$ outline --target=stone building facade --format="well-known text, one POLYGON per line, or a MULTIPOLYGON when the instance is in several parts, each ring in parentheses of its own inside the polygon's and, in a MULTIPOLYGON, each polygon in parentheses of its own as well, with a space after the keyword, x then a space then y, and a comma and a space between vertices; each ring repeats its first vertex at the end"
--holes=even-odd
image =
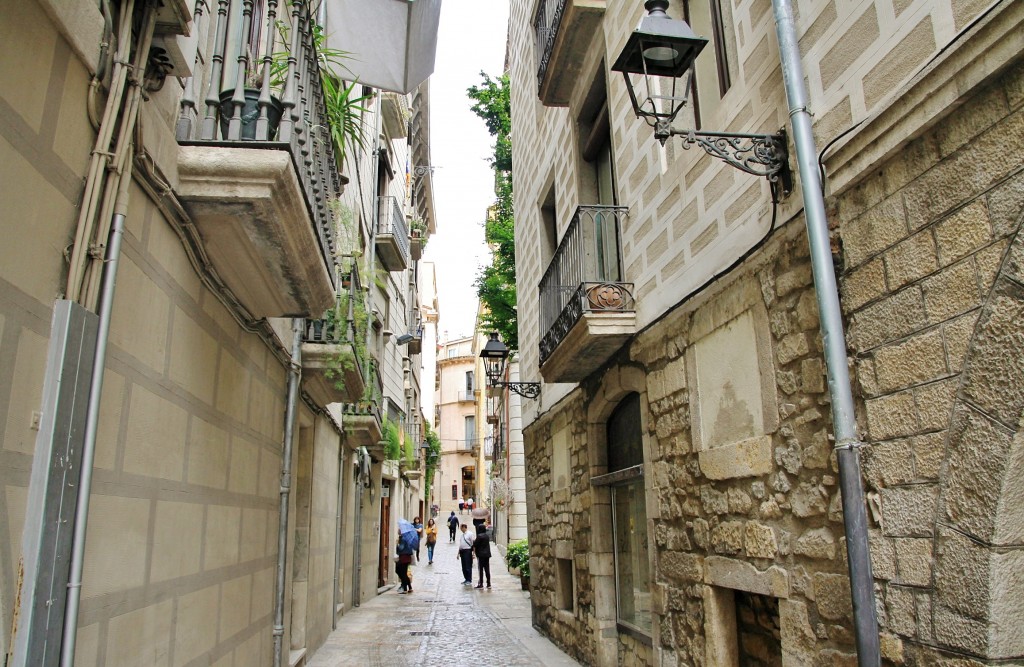
MULTIPOLYGON (((766 183, 677 143, 659 147, 647 125, 634 118, 621 76, 608 70, 643 12, 640 2, 513 1, 510 37, 522 380, 544 380, 542 398, 523 412, 534 624, 582 662, 597 665, 856 665, 846 550, 818 315, 800 198, 791 194, 774 209, 766 183), (579 280, 584 299, 592 283, 613 284, 625 297, 610 309, 585 301, 568 327, 544 314, 547 280, 574 242, 588 228, 618 234, 606 260, 621 263, 579 280), (601 227, 610 214, 618 226, 601 227)), ((1024 8, 1018 3, 800 2, 797 23, 822 167, 860 431, 879 633, 885 664, 1000 664, 1024 659, 1020 531, 1024 492, 1016 481, 1022 455, 1020 230, 1024 216, 1024 178, 1018 153, 1024 144, 1024 8)), ((701 129, 772 133, 788 118, 770 2, 690 2, 684 10, 697 31, 708 13, 719 17, 697 73, 701 129), (700 78, 719 67, 718 87, 700 78)))
MULTIPOLYGON (((208 90, 219 8, 239 16, 243 3, 30 2, 0 6, 0 100, 6 119, 0 129, 0 203, 6 240, 0 253, 0 425, 0 663, 57 664, 62 618, 51 618, 47 659, 15 654, 15 642, 41 627, 18 605, 36 590, 26 574, 34 561, 67 565, 69 550, 32 551, 24 538, 50 537, 69 522, 43 522, 38 474, 64 466, 63 451, 48 457, 44 432, 55 418, 45 395, 62 360, 53 352, 60 335, 53 313, 70 299, 95 312, 96 293, 68 293, 69 256, 84 253, 96 276, 108 237, 75 242, 84 189, 113 65, 103 57, 122 12, 138 11, 125 22, 132 44, 143 41, 145 7, 162 5, 154 63, 175 69, 140 102, 132 173, 120 198, 127 205, 100 407, 75 656, 76 665, 271 665, 274 637, 280 635, 286 664, 302 664, 331 631, 337 615, 377 594, 383 519, 411 515, 420 508, 416 470, 359 451, 374 421, 380 441, 380 415, 347 408, 361 401, 327 377, 310 325, 330 307, 341 284, 333 266, 334 218, 325 217, 326 181, 334 168, 321 153, 293 162, 290 146, 199 140, 180 123, 200 124, 196 103, 208 90), (294 331, 292 317, 307 318, 295 412, 290 475, 284 475, 286 411, 294 331), (279 560, 280 496, 288 482, 284 619, 275 635, 275 575, 279 560), (320 191, 301 180, 309 169, 320 172, 320 191), (192 59, 164 58, 173 43, 192 59), (386 516, 382 487, 395 490, 386 516), (99 5, 116 14, 106 23, 99 5)), ((380 333, 413 331, 419 306, 413 264, 385 273, 375 295, 382 317, 370 346, 382 375, 373 405, 390 398, 408 426, 419 425, 418 355, 380 333)), ((405 179, 393 179, 383 191, 369 181, 382 168, 373 140, 350 156, 349 175, 367 186, 348 189, 342 204, 358 211, 357 246, 364 256, 374 253, 376 195, 392 196, 434 230, 432 203, 420 190, 410 197, 405 179)), ((412 97, 376 95, 367 122, 383 137, 394 164, 427 143, 426 133, 408 138, 409 103, 426 115, 425 88, 412 97), (403 135, 378 118, 388 102, 403 135)), ((79 470, 71 464, 69 496, 74 496, 79 470)), ((87 379, 92 369, 66 364, 87 379)), ((81 414, 86 399, 79 393, 75 415, 81 414)), ((56 601, 36 596, 42 608, 56 601)))

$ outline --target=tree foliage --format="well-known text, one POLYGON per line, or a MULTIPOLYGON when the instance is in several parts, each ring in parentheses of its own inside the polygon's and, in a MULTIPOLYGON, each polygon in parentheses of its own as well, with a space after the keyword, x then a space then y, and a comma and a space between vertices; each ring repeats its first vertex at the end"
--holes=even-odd
POLYGON ((517 317, 512 168, 511 119, 508 75, 504 74, 496 79, 481 71, 482 85, 470 87, 467 92, 473 103, 470 109, 483 120, 495 140, 494 155, 491 161, 495 174, 495 204, 489 211, 485 227, 485 239, 493 251, 490 265, 481 268, 475 283, 478 295, 485 308, 480 324, 482 329, 497 331, 510 350, 518 350, 518 328, 517 317))
POLYGON ((425 435, 425 439, 428 446, 425 463, 426 464, 425 483, 425 497, 429 499, 431 496, 431 488, 441 457, 441 442, 439 437, 433 430, 429 421, 424 420, 425 435))

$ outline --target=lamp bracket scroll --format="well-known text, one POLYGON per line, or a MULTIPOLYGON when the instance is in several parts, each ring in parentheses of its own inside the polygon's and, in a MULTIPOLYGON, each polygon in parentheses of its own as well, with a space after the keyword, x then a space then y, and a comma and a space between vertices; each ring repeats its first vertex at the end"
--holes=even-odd
POLYGON ((503 382, 498 384, 506 387, 511 391, 524 398, 531 399, 535 399, 539 397, 541 389, 541 383, 537 382, 503 382))

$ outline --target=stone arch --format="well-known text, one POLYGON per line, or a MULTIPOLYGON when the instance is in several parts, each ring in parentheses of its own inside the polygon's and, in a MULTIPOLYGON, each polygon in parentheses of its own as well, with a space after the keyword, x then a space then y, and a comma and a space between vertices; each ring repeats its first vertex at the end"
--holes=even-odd
POLYGON ((935 638, 939 645, 987 659, 1024 658, 1024 541, 1024 239, 1022 214, 973 332, 967 350, 947 436, 945 461, 940 479, 939 503, 934 536, 934 585, 931 620, 935 638))

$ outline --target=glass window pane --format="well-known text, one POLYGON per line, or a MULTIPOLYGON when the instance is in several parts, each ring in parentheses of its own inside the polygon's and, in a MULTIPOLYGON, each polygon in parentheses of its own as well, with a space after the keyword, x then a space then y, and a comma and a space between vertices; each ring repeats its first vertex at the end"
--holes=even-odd
POLYGON ((646 517, 643 482, 642 478, 623 485, 612 488, 613 515, 613 527, 615 538, 615 557, 618 621, 650 633, 652 625, 646 517))

